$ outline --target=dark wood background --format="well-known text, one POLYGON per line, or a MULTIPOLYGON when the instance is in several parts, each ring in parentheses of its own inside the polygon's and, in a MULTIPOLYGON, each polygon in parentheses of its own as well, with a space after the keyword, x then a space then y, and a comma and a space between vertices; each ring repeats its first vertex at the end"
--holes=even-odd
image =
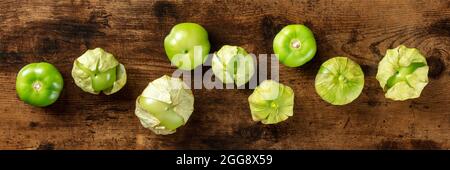
POLYGON ((450 2, 445 0, 440 1, 424 0, 393 0, 355 1, 341 0, 277 1, 266 0, 254 1, 144 1, 140 0, 124 1, 25 1, 1 0, 0 5, 0 149, 450 149, 450 74, 449 70, 450 50, 450 2), (136 99, 148 82, 166 74, 170 75, 174 70, 164 52, 163 43, 164 38, 174 24, 187 21, 200 23, 208 30, 213 52, 225 44, 239 45, 256 54, 266 53, 271 54, 274 35, 285 25, 293 23, 302 23, 313 29, 318 45, 318 52, 313 60, 299 68, 280 67, 280 81, 295 90, 295 116, 280 124, 270 126, 251 121, 247 99, 253 90, 193 90, 195 97, 195 111, 186 126, 179 129, 177 133, 169 136, 158 136, 141 126, 134 113, 136 99), (419 99, 398 102, 386 99, 375 77, 378 63, 388 48, 393 48, 401 44, 418 48, 426 55, 430 68, 430 81, 419 99), (71 74, 72 62, 86 50, 94 47, 101 47, 116 55, 119 61, 126 66, 128 77, 127 85, 119 92, 111 96, 93 95, 83 92, 74 84, 71 74), (361 65, 365 74, 365 87, 360 97, 350 104, 343 106, 333 106, 321 100, 314 90, 314 78, 321 63, 336 55, 347 56, 361 65), (31 62, 47 61, 58 67, 65 79, 65 87, 59 100, 52 106, 45 108, 32 107, 18 100, 15 90, 15 77, 20 68, 31 62))

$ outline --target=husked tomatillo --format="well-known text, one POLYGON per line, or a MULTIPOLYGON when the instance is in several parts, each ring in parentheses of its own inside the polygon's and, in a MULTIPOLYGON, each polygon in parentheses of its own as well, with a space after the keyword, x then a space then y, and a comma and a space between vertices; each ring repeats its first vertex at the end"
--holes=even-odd
POLYGON ((173 65, 182 70, 192 70, 205 62, 208 56, 210 49, 210 44, 208 38, 208 34, 206 30, 200 25, 196 23, 179 23, 172 28, 169 34, 165 37, 164 42, 164 48, 167 56, 173 65))
POLYGON ((64 84, 62 76, 55 66, 51 64, 44 62, 38 63, 32 63, 27 65, 20 70, 17 76, 16 83, 16 91, 20 99, 29 104, 34 106, 43 107, 48 106, 54 103, 58 99, 61 92, 64 84))
POLYGON ((283 28, 275 37, 273 41, 273 50, 280 62, 289 67, 298 67, 303 65, 309 61, 313 58, 317 50, 316 43, 313 33, 307 26, 299 24, 291 24, 293 25, 288 25, 283 28))

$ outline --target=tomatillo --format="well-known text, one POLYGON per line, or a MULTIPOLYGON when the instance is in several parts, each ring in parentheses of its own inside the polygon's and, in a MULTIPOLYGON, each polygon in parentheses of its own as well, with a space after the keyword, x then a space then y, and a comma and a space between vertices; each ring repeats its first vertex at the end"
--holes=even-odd
POLYGON ((224 83, 235 83, 238 87, 245 84, 253 77, 255 68, 253 58, 251 55, 246 52, 244 48, 236 46, 224 45, 221 49, 214 54, 212 60, 212 68, 214 75, 224 83))
POLYGON ((385 97, 394 100, 399 100, 401 101, 409 99, 418 98, 424 88, 428 83, 428 74, 429 68, 427 64, 426 58, 422 55, 418 49, 414 48, 409 48, 403 45, 401 45, 396 48, 387 50, 386 54, 383 58, 379 63, 376 78, 381 86, 385 92, 385 97))
POLYGON ((254 92, 250 95, 248 99, 252 117, 253 121, 260 121, 264 124, 275 124, 283 121, 287 119, 291 116, 293 116, 294 98, 294 93, 292 89, 288 86, 286 86, 273 80, 264 80, 259 86, 255 88, 254 92))
POLYGON ((208 56, 210 49, 210 44, 208 38, 208 34, 206 30, 200 25, 195 23, 181 23, 174 26, 164 40, 164 46, 166 54, 173 65, 180 69, 185 70, 191 70, 204 63, 208 56))
POLYGON ((111 53, 109 53, 100 48, 96 48, 92 50, 87 50, 84 54, 75 60, 72 71, 72 76, 75 80, 75 84, 79 87, 84 91, 94 94, 98 94, 102 92, 107 95, 113 94, 121 89, 126 83, 127 78, 125 69, 124 65, 120 64, 111 53))
POLYGON ((63 87, 63 79, 59 71, 51 64, 44 62, 38 63, 32 63, 27 65, 20 70, 17 76, 16 83, 16 91, 20 99, 29 104, 40 107, 44 107, 53 104, 58 98, 63 87))
POLYGON ((361 93, 364 86, 364 74, 361 68, 357 63, 350 59, 346 57, 334 57, 324 62, 321 66, 316 76, 315 81, 315 87, 316 91, 322 99, 329 103, 333 105, 344 105, 349 103, 356 99, 361 93))
POLYGON ((296 24, 294 25, 289 25, 284 27, 275 37, 273 43, 273 50, 280 62, 289 67, 298 67, 302 65, 311 60, 314 56, 317 50, 316 43, 314 36, 311 30, 304 25, 296 24))
POLYGON ((188 120, 194 109, 194 98, 192 92, 186 84, 179 78, 173 78, 165 75, 149 83, 140 96, 136 100, 136 107, 135 114, 139 119, 142 125, 157 134, 165 135, 175 133, 177 128, 185 124, 188 120))

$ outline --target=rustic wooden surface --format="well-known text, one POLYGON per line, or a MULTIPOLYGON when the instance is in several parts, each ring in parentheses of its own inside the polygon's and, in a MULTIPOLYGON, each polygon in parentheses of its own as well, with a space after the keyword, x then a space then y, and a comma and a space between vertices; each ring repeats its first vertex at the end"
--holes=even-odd
POLYGON ((25 1, 1 0, 0 8, 0 149, 450 149, 450 72, 448 68, 450 63, 450 1, 441 1, 391 0, 357 1, 337 0, 282 1, 274 2, 270 0, 252 1, 143 1, 139 0, 123 1, 25 1), (195 111, 186 126, 179 129, 176 134, 168 136, 157 136, 141 126, 134 114, 135 105, 134 101, 149 81, 174 71, 164 52, 163 39, 173 25, 185 21, 196 22, 204 26, 209 32, 213 52, 225 44, 241 45, 254 54, 272 53, 272 38, 284 25, 292 23, 304 23, 312 29, 318 42, 318 53, 312 61, 300 68, 288 68, 280 65, 280 81, 292 87, 295 92, 295 115, 285 122, 272 126, 262 125, 251 120, 247 98, 253 90, 193 90, 195 97, 195 111), (393 48, 401 44, 418 48, 425 54, 430 66, 430 82, 419 99, 397 102, 386 99, 375 77, 378 63, 388 48, 393 48), (73 60, 86 50, 100 46, 114 54, 126 66, 128 77, 127 85, 118 93, 112 96, 94 95, 83 92, 74 84, 70 74, 73 60), (365 74, 365 87, 360 97, 352 103, 345 106, 333 106, 322 101, 314 91, 314 78, 321 63, 337 54, 347 56, 361 64, 365 74), (29 63, 47 61, 57 66, 65 79, 65 88, 59 100, 48 108, 31 107, 18 100, 15 90, 15 77, 20 68, 29 63))

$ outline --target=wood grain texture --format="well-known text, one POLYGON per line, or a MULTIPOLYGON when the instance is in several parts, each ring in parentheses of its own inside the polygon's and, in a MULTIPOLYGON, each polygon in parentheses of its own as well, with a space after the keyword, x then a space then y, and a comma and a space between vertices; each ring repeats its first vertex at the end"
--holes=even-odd
POLYGON ((340 0, 278 1, 265 0, 255 1, 145 1, 141 0, 119 1, 23 1, 1 0, 0 8, 0 149, 450 149, 450 72, 448 68, 450 63, 450 2, 429 0, 394 0, 354 1, 340 0), (195 111, 186 126, 179 129, 177 133, 169 136, 157 136, 141 126, 134 113, 134 101, 149 81, 175 71, 164 53, 163 39, 174 24, 187 21, 200 23, 209 31, 213 52, 225 44, 239 45, 256 54, 266 53, 271 54, 274 35, 285 25, 292 23, 303 23, 312 29, 318 42, 318 53, 312 61, 299 68, 290 68, 280 65, 280 81, 295 90, 295 101, 294 116, 282 123, 270 126, 251 121, 247 99, 253 90, 193 90, 195 97, 195 111), (388 48, 393 48, 401 44, 420 49, 427 58, 430 66, 430 82, 419 99, 397 102, 386 99, 375 77, 378 63, 388 48), (116 55, 119 61, 126 66, 128 77, 127 85, 119 92, 111 96, 93 95, 83 92, 74 84, 70 74, 73 61, 86 50, 94 47, 101 47, 116 55), (365 74, 365 86, 360 97, 350 104, 343 106, 333 106, 321 100, 314 90, 314 78, 321 63, 336 55, 347 56, 361 65, 365 74), (58 67, 65 80, 65 87, 59 100, 52 106, 45 108, 36 108, 25 104, 18 99, 15 92, 15 77, 20 68, 31 62, 47 61, 58 67))

